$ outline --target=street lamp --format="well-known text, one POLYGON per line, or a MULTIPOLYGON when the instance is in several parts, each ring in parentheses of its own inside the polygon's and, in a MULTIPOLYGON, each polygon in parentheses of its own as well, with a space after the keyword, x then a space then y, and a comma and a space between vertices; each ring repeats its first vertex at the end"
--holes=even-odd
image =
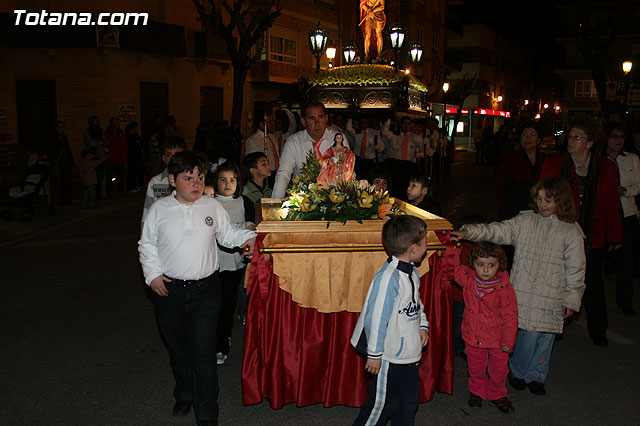
POLYGON ((356 53, 356 48, 354 45, 353 41, 349 41, 347 45, 343 47, 343 54, 345 58, 345 62, 348 64, 352 64, 355 59, 356 53))
POLYGON ((398 71, 399 61, 399 52, 402 47, 404 40, 406 32, 403 27, 398 24, 396 24, 389 30, 389 34, 391 43, 391 46, 393 50, 395 55, 395 59, 394 64, 396 73, 398 71))
POLYGON ((334 42, 333 41, 329 41, 326 51, 327 58, 329 59, 329 68, 333 68, 333 60, 335 59, 336 53, 337 50, 334 42))
POLYGON ((623 124, 626 124, 627 119, 628 115, 628 95, 630 87, 630 72, 634 64, 630 61, 624 61, 622 64, 622 69, 625 75, 625 86, 624 107, 623 124))
POLYGON ((328 38, 328 32, 322 28, 322 27, 319 21, 316 30, 308 31, 308 33, 310 48, 312 52, 316 59, 316 73, 318 73, 320 69, 320 58, 322 54, 325 49, 328 38))
POLYGON ((422 45, 418 40, 411 45, 410 49, 410 53, 411 61, 415 63, 419 62, 421 59, 423 52, 423 47, 422 45))
MULTIPOLYGON (((446 102, 444 95, 443 96, 443 118, 442 127, 445 132, 445 138, 449 137, 448 136, 448 125, 446 117, 446 111, 447 107, 446 102)), ((449 90, 450 86, 449 82, 444 82, 442 86, 442 90, 445 95, 449 90)))
POLYGON ((502 102, 503 100, 503 98, 500 94, 498 97, 497 95, 497 100, 498 102, 502 102))

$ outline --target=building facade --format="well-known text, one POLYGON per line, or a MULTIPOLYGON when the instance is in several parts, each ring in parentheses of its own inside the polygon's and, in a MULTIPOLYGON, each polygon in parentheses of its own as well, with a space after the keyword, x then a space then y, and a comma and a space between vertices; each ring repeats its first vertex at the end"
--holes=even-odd
MULTIPOLYGON (((233 71, 223 39, 205 31, 191 0, 113 0, 104 4, 71 0, 16 0, 3 3, 0 12, 0 139, 33 147, 52 136, 57 119, 64 121, 74 154, 78 156, 83 147, 82 133, 86 129, 88 116, 100 116, 102 128, 106 128, 110 117, 119 117, 121 122, 138 121, 143 137, 150 130, 154 116, 174 116, 189 147, 194 142, 197 123, 230 119, 233 100, 233 71), (26 25, 26 14, 21 15, 22 23, 16 26, 16 9, 32 12, 91 13, 94 20, 102 12, 133 13, 148 13, 148 25, 106 26, 60 25, 56 26, 26 25)), ((245 86, 241 132, 248 137, 257 126, 255 117, 282 104, 295 104, 295 88, 300 77, 314 72, 315 60, 309 49, 307 33, 320 23, 337 47, 335 66, 344 63, 341 48, 351 39, 362 50, 362 36, 359 26, 359 1, 317 0, 281 0, 282 12, 254 49, 259 58, 249 72, 245 86)), ((426 82, 433 78, 443 60, 445 41, 445 1, 402 0, 386 2, 387 27, 396 21, 409 29, 399 64, 409 68, 408 51, 412 41, 419 41, 425 46, 422 64, 413 71, 426 82)), ((323 54, 320 67, 325 68, 330 64, 323 54)), ((389 55, 389 41, 385 40, 383 53, 389 55)))

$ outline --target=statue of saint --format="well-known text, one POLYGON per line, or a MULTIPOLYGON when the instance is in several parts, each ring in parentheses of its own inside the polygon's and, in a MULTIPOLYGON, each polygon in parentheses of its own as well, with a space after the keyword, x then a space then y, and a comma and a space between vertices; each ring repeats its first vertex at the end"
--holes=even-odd
POLYGON ((337 133, 334 138, 334 145, 323 154, 316 150, 316 158, 322 159, 322 165, 320 173, 317 180, 322 186, 334 185, 343 180, 347 181, 354 179, 354 171, 355 155, 345 143, 345 139, 343 133, 337 133))
POLYGON ((377 47, 377 51, 376 56, 379 57, 382 52, 383 42, 382 31, 386 24, 386 17, 384 12, 385 2, 384 0, 360 0, 360 25, 362 29, 364 40, 365 54, 365 58, 369 58, 372 48, 372 43, 371 39, 374 32, 376 37, 377 47))

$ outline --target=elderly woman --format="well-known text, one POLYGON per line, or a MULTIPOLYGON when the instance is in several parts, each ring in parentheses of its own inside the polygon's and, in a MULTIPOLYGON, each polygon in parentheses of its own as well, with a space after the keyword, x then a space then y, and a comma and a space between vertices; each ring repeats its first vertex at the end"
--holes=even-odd
POLYGON ((531 188, 539 179, 545 155, 538 150, 543 136, 539 124, 534 122, 528 122, 523 125, 520 137, 520 150, 504 153, 495 172, 495 180, 499 198, 499 207, 498 220, 505 220, 516 216, 520 211, 529 209, 530 193, 531 188))
POLYGON ((602 268, 605 248, 618 250, 621 246, 622 232, 616 168, 613 162, 597 154, 601 149, 594 149, 596 144, 602 140, 602 131, 599 122, 592 117, 580 116, 569 123, 567 153, 547 158, 544 162, 540 175, 540 179, 548 177, 560 176, 569 180, 578 214, 578 221, 586 236, 585 247, 587 262, 585 281, 586 287, 582 302, 585 308, 589 335, 596 346, 608 346, 606 335, 608 324, 602 268))
POLYGON ((625 133, 622 127, 615 126, 607 129, 606 134, 607 143, 603 155, 612 160, 617 167, 619 179, 618 193, 623 214, 622 225, 623 233, 622 248, 617 256, 616 291, 617 306, 622 309, 624 314, 628 316, 636 316, 631 303, 633 291, 634 247, 637 247, 640 229, 637 217, 638 209, 633 196, 640 194, 640 161, 637 155, 623 150, 625 139, 625 133))

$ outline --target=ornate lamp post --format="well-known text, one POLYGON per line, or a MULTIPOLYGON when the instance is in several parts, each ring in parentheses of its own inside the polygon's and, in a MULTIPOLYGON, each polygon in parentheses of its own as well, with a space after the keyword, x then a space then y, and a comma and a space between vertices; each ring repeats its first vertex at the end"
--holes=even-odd
POLYGON ((422 45, 418 40, 411 45, 409 54, 410 52, 411 62, 416 63, 420 61, 423 53, 423 47, 422 45))
POLYGON ((398 71, 399 61, 399 52, 402 47, 404 40, 406 32, 403 27, 396 23, 389 31, 391 46, 394 52, 395 56, 395 68, 396 72, 398 71))
POLYGON ((343 47, 343 53, 345 60, 346 64, 352 64, 355 59, 356 53, 356 48, 354 45, 353 41, 349 41, 347 45, 343 47))
POLYGON ((316 73, 318 73, 320 69, 320 58, 325 50, 328 38, 328 32, 322 28, 322 27, 319 21, 316 30, 309 31, 308 35, 310 47, 311 50, 316 59, 316 73))
POLYGON ((625 90, 624 103, 623 120, 623 124, 626 124, 628 116, 628 95, 630 88, 630 72, 633 67, 633 63, 630 61, 624 61, 622 64, 622 69, 625 75, 625 90))
MULTIPOLYGON (((445 137, 448 138, 448 124, 446 116, 446 111, 447 107, 446 103, 445 96, 448 91, 450 86, 448 82, 444 82, 442 86, 443 96, 443 122, 442 127, 445 132, 445 137)), ((459 107, 461 108, 461 104, 459 107)))
POLYGON ((329 68, 333 68, 333 60, 335 59, 337 50, 334 42, 333 41, 329 41, 329 42, 326 49, 326 53, 327 57, 329 60, 329 68))

